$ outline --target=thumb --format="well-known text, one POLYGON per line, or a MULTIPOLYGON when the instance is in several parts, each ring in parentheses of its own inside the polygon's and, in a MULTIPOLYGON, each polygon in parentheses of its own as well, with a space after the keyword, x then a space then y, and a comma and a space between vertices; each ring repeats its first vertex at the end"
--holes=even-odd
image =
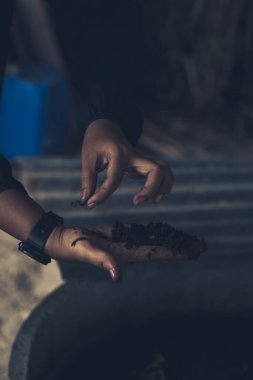
POLYGON ((82 161, 82 165, 81 184, 82 193, 81 196, 81 202, 84 203, 93 195, 96 189, 97 179, 97 173, 96 166, 94 162, 91 162, 87 159, 86 159, 82 161))
POLYGON ((105 251, 96 249, 96 254, 92 256, 91 264, 92 264, 105 270, 108 272, 111 278, 114 282, 118 281, 120 277, 120 269, 118 264, 114 258, 110 254, 105 251))

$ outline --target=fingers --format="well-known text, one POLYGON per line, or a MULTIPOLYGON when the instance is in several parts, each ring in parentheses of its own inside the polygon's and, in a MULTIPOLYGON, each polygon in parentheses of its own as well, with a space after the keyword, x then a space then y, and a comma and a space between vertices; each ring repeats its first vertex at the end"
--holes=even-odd
POLYGON ((123 158, 119 154, 115 153, 115 154, 111 156, 107 169, 107 176, 106 178, 98 190, 88 201, 87 207, 92 208, 96 205, 103 202, 117 189, 121 182, 124 174, 125 163, 123 158))
POLYGON ((120 270, 118 265, 113 257, 109 254, 104 251, 100 251, 96 250, 96 254, 93 258, 92 260, 92 264, 105 270, 108 272, 111 278, 115 282, 119 280, 120 276, 120 270))
POLYGON ((96 165, 95 161, 87 158, 82 159, 82 166, 81 183, 82 191, 81 198, 81 202, 84 203, 89 199, 89 197, 93 195, 96 189, 97 179, 97 174, 96 165))
POLYGON ((168 164, 164 162, 160 161, 158 161, 158 164, 162 166, 164 170, 164 177, 161 185, 159 190, 154 198, 154 200, 156 203, 160 202, 163 197, 169 193, 170 193, 174 183, 174 177, 173 173, 170 168, 168 164))
POLYGON ((146 181, 143 188, 141 190, 134 198, 134 204, 139 205, 147 200, 152 199, 156 202, 160 201, 162 197, 170 192, 173 185, 173 175, 171 170, 168 164, 162 161, 158 161, 148 160, 142 158, 138 158, 136 162, 134 163, 135 169, 138 173, 147 177, 146 181))
POLYGON ((79 248, 80 253, 79 258, 84 262, 89 263, 95 266, 105 270, 109 273, 110 276, 113 281, 118 281, 120 277, 120 269, 118 264, 114 258, 105 250, 99 248, 89 241, 86 241, 85 245, 85 249, 83 246, 81 249, 79 248))
MULTIPOLYGON (((64 229, 64 234, 61 240, 62 240, 59 251, 60 251, 61 257, 64 261, 81 262, 88 263, 94 265, 107 271, 110 275, 113 281, 117 281, 120 277, 120 270, 119 265, 117 261, 110 253, 110 245, 111 243, 107 240, 102 238, 95 233, 99 230, 76 227, 64 229)), ((106 229, 104 230, 107 232, 110 230, 106 229)))
POLYGON ((164 176, 164 172, 163 168, 153 161, 144 159, 138 159, 135 165, 136 171, 146 176, 147 178, 145 183, 143 187, 139 192, 134 198, 134 205, 138 205, 156 196, 157 193, 160 188, 163 181, 164 176))

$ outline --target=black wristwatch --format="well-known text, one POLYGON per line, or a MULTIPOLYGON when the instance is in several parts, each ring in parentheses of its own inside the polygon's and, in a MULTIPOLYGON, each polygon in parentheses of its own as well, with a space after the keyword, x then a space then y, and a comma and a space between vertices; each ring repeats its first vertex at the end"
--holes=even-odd
POLYGON ((51 233, 56 226, 60 226, 64 224, 64 219, 57 215, 52 212, 47 212, 43 216, 33 229, 26 241, 21 241, 18 246, 18 249, 25 254, 34 259, 45 265, 51 262, 51 258, 44 252, 44 248, 47 241, 51 233))

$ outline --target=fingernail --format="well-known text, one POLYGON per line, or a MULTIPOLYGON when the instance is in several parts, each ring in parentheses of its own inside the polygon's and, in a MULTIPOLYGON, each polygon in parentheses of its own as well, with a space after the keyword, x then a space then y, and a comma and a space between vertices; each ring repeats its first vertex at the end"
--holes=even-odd
POLYGON ((87 206, 89 209, 94 208, 96 205, 96 203, 88 203, 87 206))
POLYGON ((85 191, 82 193, 81 200, 83 203, 87 200, 88 193, 89 192, 85 191))
POLYGON ((143 197, 139 197, 137 196, 134 201, 135 205, 138 205, 144 202, 145 200, 145 198, 143 197))
POLYGON ((162 194, 161 194, 156 198, 155 202, 158 203, 160 202, 164 195, 162 194))
POLYGON ((117 280, 116 279, 116 274, 114 269, 110 269, 110 271, 109 269, 110 275, 113 281, 117 280))

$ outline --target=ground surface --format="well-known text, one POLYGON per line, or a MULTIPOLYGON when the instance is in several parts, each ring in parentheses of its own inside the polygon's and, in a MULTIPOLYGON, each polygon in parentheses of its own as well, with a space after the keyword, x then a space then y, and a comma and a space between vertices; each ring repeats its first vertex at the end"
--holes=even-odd
MULTIPOLYGON (((56 263, 44 267, 18 253, 16 249, 16 240, 1 232, 0 235, 0 261, 1 265, 0 278, 0 380, 7 380, 7 366, 10 350, 16 334, 22 323, 37 304, 42 299, 62 282, 56 263)), ((218 156, 235 157, 239 156, 253 157, 253 144, 250 140, 241 138, 240 139, 234 138, 215 132, 211 130, 198 127, 188 130, 183 122, 177 124, 172 126, 171 133, 154 133, 154 129, 150 123, 147 124, 147 131, 143 136, 141 145, 143 150, 157 153, 161 152, 164 157, 176 159, 182 157, 199 157, 218 156), (175 130, 177 129, 182 138, 176 136, 175 130)), ((47 192, 51 189, 46 187, 41 193, 38 198, 43 200, 47 199, 47 192)), ((74 189, 72 194, 67 194, 75 199, 78 193, 74 189)), ((24 171, 22 175, 24 182, 29 179, 24 171)), ((51 202, 52 209, 57 198, 56 196, 51 202)), ((58 192, 57 187, 54 187, 53 191, 58 192)), ((95 213, 99 213, 98 209, 95 213)))
POLYGON ((10 350, 15 336, 18 331, 23 320, 25 320, 31 311, 39 301, 61 283, 61 279, 58 268, 55 262, 47 267, 42 266, 34 261, 21 255, 16 249, 17 241, 0 231, 0 265, 1 269, 0 274, 0 362, 0 376, 1 380, 7 379, 7 366, 10 350))

